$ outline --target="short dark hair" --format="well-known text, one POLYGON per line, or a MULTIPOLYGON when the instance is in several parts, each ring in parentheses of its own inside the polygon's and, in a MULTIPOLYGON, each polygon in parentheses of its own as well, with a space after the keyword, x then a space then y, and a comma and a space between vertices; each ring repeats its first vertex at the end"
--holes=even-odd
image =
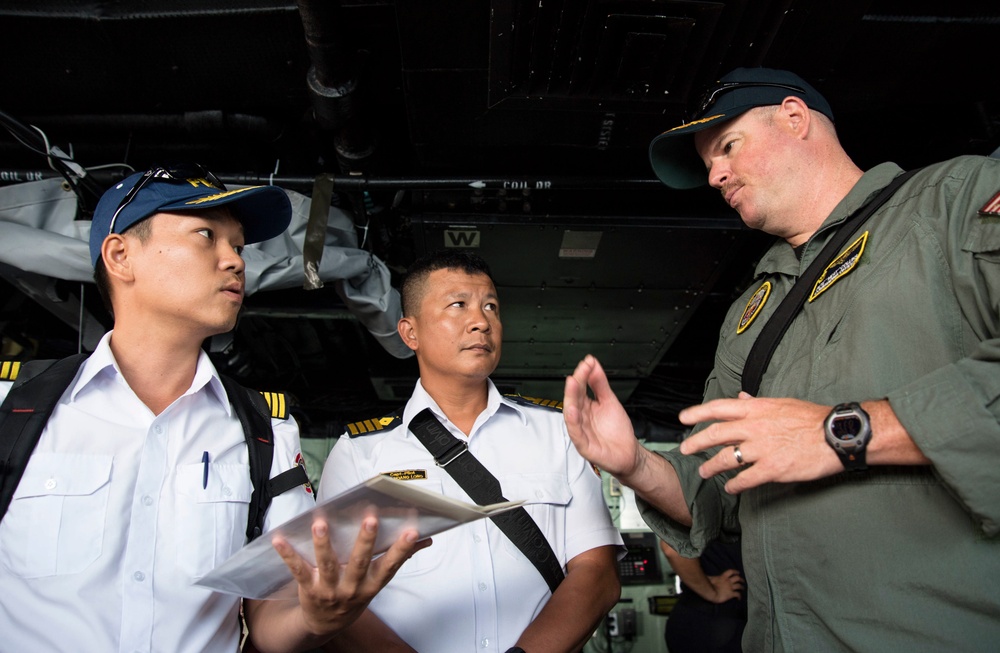
POLYGON ((483 258, 470 250, 464 249, 441 249, 418 259, 410 265, 400 287, 400 291, 403 316, 413 316, 418 309, 425 291, 426 280, 432 272, 443 269, 448 270, 460 270, 470 275, 483 274, 494 282, 489 266, 483 258))
MULTIPOLYGON (((114 315, 111 297, 111 289, 105 264, 102 257, 98 257, 94 267, 94 280, 99 294, 105 307, 113 319, 114 315)), ((122 232, 135 236, 142 243, 146 243, 152 233, 152 229, 150 219, 146 218, 130 226, 122 232)))

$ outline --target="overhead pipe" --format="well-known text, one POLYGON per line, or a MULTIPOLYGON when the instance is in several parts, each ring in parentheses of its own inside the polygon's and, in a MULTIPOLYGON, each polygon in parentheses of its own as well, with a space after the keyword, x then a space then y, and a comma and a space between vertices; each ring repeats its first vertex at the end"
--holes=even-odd
MULTIPOLYGON (((528 176, 494 177, 371 177, 363 175, 330 175, 332 187, 337 192, 365 191, 436 190, 489 189, 546 191, 569 190, 631 190, 657 188, 666 188, 655 178, 613 178, 572 176, 554 177, 528 176)), ((223 183, 238 185, 275 185, 292 190, 307 192, 313 188, 315 177, 240 173, 234 174, 213 171, 223 183)), ((58 173, 48 169, 22 169, 0 168, 0 185, 5 185, 58 177, 58 173)), ((122 179, 128 172, 119 170, 90 170, 94 179, 108 186, 122 179)))
POLYGON ((374 154, 374 139, 370 130, 361 117, 358 89, 359 53, 348 51, 340 25, 343 23, 340 0, 297 0, 311 65, 306 80, 312 103, 314 116, 319 126, 331 136, 341 171, 364 170, 368 159, 374 154))
MULTIPOLYGON (((375 140, 358 107, 358 75, 360 57, 348 50, 341 26, 343 22, 340 0, 297 0, 311 63, 306 80, 312 102, 314 117, 326 136, 321 142, 328 143, 331 139, 339 172, 370 171, 375 152, 375 140)), ((334 190, 330 184, 330 173, 315 178, 312 189, 313 203, 304 238, 304 289, 317 289, 323 285, 316 274, 323 251, 322 245, 327 226, 328 213, 317 208, 316 201, 329 202, 334 190)), ((356 224, 368 227, 370 218, 364 191, 348 194, 356 224)), ((376 243, 371 241, 370 246, 378 253, 390 245, 383 237, 376 243)), ((383 233, 377 229, 372 234, 383 233)))

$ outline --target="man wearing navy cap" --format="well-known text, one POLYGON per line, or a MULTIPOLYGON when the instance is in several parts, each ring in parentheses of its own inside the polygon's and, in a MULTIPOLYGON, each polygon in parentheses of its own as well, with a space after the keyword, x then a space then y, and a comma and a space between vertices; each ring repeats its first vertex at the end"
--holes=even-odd
MULTIPOLYGON (((226 188, 201 167, 156 168, 127 178, 104 194, 94 213, 89 244, 97 283, 114 317, 114 327, 84 362, 47 422, 0 526, 0 649, 7 651, 236 651, 239 644, 239 598, 192 585, 245 544, 251 485, 246 437, 218 373, 201 347, 206 338, 233 329, 244 295, 243 246, 282 234, 292 215, 287 195, 277 187, 226 188)), ((298 600, 245 601, 250 636, 260 651, 310 650, 353 621, 404 560, 418 548, 415 531, 406 532, 379 561, 370 562, 378 523, 369 517, 356 541, 352 564, 342 570, 332 550, 326 523, 313 525, 316 567, 305 560, 278 536, 272 542, 298 581, 298 600)), ((295 467, 300 456, 298 430, 293 419, 272 419, 274 450, 270 478, 295 467)), ((265 517, 264 531, 313 507, 312 489, 301 485, 273 498, 265 517)), ((10 383, 0 384, 0 400, 8 394, 10 383)))
POLYGON ((680 421, 695 427, 677 451, 658 454, 641 447, 596 358, 588 355, 567 380, 564 414, 570 434, 582 455, 637 491, 647 524, 681 554, 695 558, 713 538, 742 539, 750 615, 742 646, 748 651, 994 651, 1000 631, 1000 429, 1000 160, 968 155, 928 166, 908 177, 892 162, 862 172, 839 144, 829 104, 810 84, 786 71, 742 67, 723 77, 702 96, 686 123, 655 138, 649 147, 653 170, 666 185, 681 189, 709 183, 749 226, 778 237, 757 266, 755 279, 726 315, 703 403, 680 412, 680 421))

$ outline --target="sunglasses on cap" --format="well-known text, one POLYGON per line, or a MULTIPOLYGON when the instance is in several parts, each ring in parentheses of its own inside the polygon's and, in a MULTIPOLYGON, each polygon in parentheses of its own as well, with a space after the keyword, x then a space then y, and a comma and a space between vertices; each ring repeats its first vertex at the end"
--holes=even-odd
POLYGON ((115 224, 118 216, 134 199, 142 189, 152 181, 183 182, 210 186, 222 191, 227 191, 226 187, 215 175, 199 164, 181 164, 168 167, 158 167, 147 170, 136 182, 120 202, 110 222, 108 234, 114 233, 115 224))
POLYGON ((720 95, 739 88, 759 87, 782 88, 804 94, 806 89, 786 84, 766 82, 725 82, 708 88, 699 98, 688 113, 688 123, 706 115, 710 108, 716 104, 720 95))

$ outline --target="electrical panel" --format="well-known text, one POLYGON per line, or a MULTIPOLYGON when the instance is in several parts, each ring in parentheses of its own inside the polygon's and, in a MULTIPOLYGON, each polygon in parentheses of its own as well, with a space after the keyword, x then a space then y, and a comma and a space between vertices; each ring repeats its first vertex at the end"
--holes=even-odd
POLYGON ((628 552, 619 562, 619 572, 622 585, 660 585, 664 583, 658 556, 658 545, 655 534, 649 533, 635 533, 627 532, 622 534, 628 552))

